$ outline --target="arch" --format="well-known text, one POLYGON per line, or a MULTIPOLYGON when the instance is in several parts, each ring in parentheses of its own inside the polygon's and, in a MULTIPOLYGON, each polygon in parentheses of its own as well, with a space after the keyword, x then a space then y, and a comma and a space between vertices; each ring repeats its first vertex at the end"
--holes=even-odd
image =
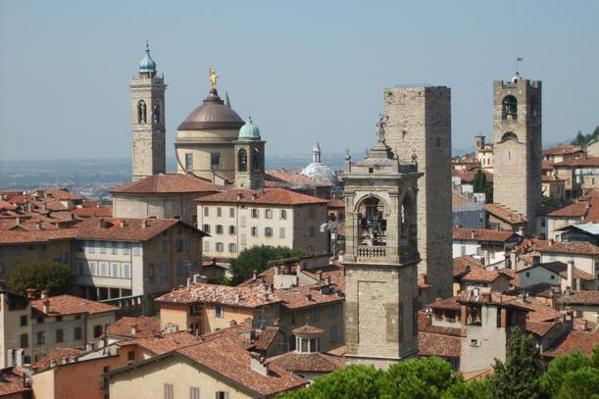
POLYGON ((405 193, 402 199, 400 207, 400 234, 401 238, 409 238, 411 235, 412 226, 415 226, 416 222, 416 204, 415 195, 412 189, 408 189, 405 193))
POLYGON ((255 171, 260 171, 262 167, 262 158, 260 149, 258 147, 254 147, 252 150, 252 170, 255 171))
POLYGON ((154 124, 159 124, 161 121, 161 111, 160 104, 158 103, 154 103, 153 108, 152 115, 154 124))
POLYGON ((511 140, 518 141, 518 136, 513 132, 507 132, 503 134, 501 140, 502 142, 507 140, 511 140))
POLYGON ((137 119, 138 123, 146 123, 146 105, 144 100, 143 99, 138 101, 137 106, 137 119))
POLYGON ((237 158, 238 156, 238 171, 243 172, 247 171, 247 162, 248 160, 247 153, 246 149, 242 148, 238 151, 237 158))
POLYGON ((387 221, 385 218, 386 205, 384 200, 374 195, 369 195, 360 200, 356 206, 355 213, 357 218, 358 238, 359 245, 380 246, 386 245, 386 239, 387 221))
POLYGON ((504 97, 502 101, 502 119, 505 120, 509 118, 513 119, 517 119, 518 102, 516 98, 512 95, 507 95, 509 96, 504 97))

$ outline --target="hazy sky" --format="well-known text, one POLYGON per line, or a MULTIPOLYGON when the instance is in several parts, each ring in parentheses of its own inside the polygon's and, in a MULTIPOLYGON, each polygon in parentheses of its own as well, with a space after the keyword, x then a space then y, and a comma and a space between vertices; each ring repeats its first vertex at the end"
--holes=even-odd
POLYGON ((313 1, 48 1, 0 0, 0 159, 111 158, 130 157, 129 83, 142 57, 146 36, 150 41, 152 55, 168 86, 166 97, 167 147, 171 156, 177 126, 208 92, 208 67, 215 66, 220 76, 219 92, 229 92, 233 108, 245 118, 249 110, 267 142, 268 151, 291 153, 309 152, 317 139, 325 152, 342 152, 348 145, 355 154, 374 142, 375 122, 383 107, 383 89, 397 84, 422 83, 446 85, 452 88, 453 147, 470 147, 477 131, 490 134, 492 119, 492 80, 512 77, 516 55, 526 58, 520 70, 524 77, 543 80, 543 132, 545 144, 571 138, 579 129, 586 133, 599 124, 599 1, 391 1, 387 2, 313 1))

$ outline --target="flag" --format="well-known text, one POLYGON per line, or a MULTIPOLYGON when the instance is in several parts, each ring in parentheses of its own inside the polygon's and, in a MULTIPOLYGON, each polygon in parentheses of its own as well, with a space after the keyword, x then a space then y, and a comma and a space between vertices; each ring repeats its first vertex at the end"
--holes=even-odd
POLYGON ((524 60, 523 57, 517 57, 517 61, 519 61, 519 62, 524 60))

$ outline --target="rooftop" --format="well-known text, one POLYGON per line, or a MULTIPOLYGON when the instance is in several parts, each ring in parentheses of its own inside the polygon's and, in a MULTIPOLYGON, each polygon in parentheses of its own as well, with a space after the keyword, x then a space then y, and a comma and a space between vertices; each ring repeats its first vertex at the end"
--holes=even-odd
POLYGON ((297 353, 292 351, 270 358, 265 361, 265 364, 277 366, 288 371, 298 373, 329 373, 345 367, 345 358, 325 353, 314 352, 312 353, 297 353))
POLYGON ((110 312, 116 312, 120 309, 114 306, 90 300, 83 298, 65 294, 65 295, 52 296, 45 299, 39 299, 31 301, 31 306, 41 313, 47 316, 56 316, 82 314, 96 314, 110 312), (48 301, 49 306, 48 313, 44 309, 44 301, 48 301))
POLYGON ((215 303, 233 306, 249 308, 253 308, 273 303, 279 302, 281 300, 266 289, 268 288, 263 285, 259 285, 248 287, 237 287, 220 285, 203 283, 197 283, 186 287, 180 288, 156 298, 155 301, 162 303, 180 303, 184 304, 203 303, 215 303))
POLYGON ((123 317, 118 320, 106 328, 106 334, 122 337, 138 338, 145 337, 151 337, 160 333, 160 324, 159 320, 150 317, 142 316, 137 317, 123 317))
POLYGON ((453 228, 453 240, 474 241, 481 241, 502 243, 506 242, 515 236, 518 236, 512 231, 507 231, 488 229, 480 229, 458 228, 453 228))
POLYGON ((110 189, 111 193, 141 194, 158 193, 199 193, 216 192, 218 191, 214 184, 203 179, 190 175, 173 173, 171 174, 157 174, 123 185, 110 189))
POLYGON ((328 200, 295 192, 280 188, 266 188, 262 190, 232 189, 223 192, 202 197, 197 200, 200 204, 221 203, 237 203, 263 205, 286 205, 291 206, 296 205, 319 204, 327 204, 328 200))
POLYGON ((575 291, 570 294, 565 294, 561 296, 558 300, 560 303, 568 305, 586 305, 599 306, 599 291, 575 291))
POLYGON ((168 334, 159 335, 148 337, 142 337, 120 342, 121 347, 132 345, 136 345, 145 349, 156 355, 165 353, 198 343, 198 339, 193 335, 185 331, 181 331, 168 334))
POLYGON ((485 205, 485 210, 492 215, 510 224, 518 224, 527 223, 527 219, 522 215, 519 214, 504 207, 499 204, 490 203, 485 205))

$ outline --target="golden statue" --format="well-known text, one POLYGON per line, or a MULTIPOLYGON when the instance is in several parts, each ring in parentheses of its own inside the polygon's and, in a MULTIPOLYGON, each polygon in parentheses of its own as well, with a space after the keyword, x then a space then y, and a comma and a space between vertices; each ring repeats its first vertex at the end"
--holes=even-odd
POLYGON ((209 70, 209 77, 212 89, 214 89, 216 88, 218 76, 214 67, 211 67, 209 70))

